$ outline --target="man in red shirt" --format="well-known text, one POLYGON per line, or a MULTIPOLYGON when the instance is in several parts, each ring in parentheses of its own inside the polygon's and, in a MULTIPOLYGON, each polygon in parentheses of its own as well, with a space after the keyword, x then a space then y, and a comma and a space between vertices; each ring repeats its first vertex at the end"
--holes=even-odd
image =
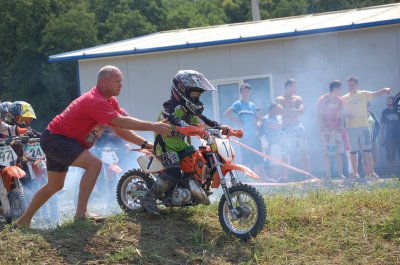
POLYGON ((104 66, 98 73, 97 85, 89 91, 76 99, 60 114, 53 119, 43 133, 41 139, 41 146, 47 157, 48 183, 38 190, 24 214, 17 221, 17 226, 30 226, 31 219, 37 210, 55 193, 63 188, 65 179, 69 166, 84 168, 85 172, 81 179, 77 208, 75 218, 87 218, 87 203, 101 169, 101 161, 89 152, 88 150, 100 136, 106 126, 110 126, 121 138, 145 148, 150 148, 154 146, 131 130, 152 131, 161 134, 168 134, 171 126, 161 122, 151 122, 139 120, 125 115, 119 107, 115 96, 119 95, 121 90, 123 77, 122 72, 115 66, 104 66))
POLYGON ((343 177, 343 163, 342 158, 344 151, 344 143, 342 133, 344 126, 343 106, 343 102, 339 95, 342 89, 342 83, 338 80, 334 80, 329 85, 329 93, 324 95, 319 98, 317 106, 317 111, 320 124, 320 135, 324 154, 326 171, 326 177, 331 179, 331 173, 333 170, 331 161, 333 162, 336 155, 337 167, 339 177, 343 177))

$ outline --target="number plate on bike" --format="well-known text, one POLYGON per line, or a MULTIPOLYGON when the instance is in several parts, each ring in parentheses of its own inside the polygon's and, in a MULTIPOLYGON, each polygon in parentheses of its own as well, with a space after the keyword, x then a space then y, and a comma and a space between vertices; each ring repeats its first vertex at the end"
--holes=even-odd
POLYGON ((142 170, 146 173, 153 173, 158 172, 164 169, 164 167, 160 160, 153 154, 148 154, 138 158, 137 160, 142 170))
POLYGON ((215 139, 215 142, 218 150, 218 154, 225 160, 229 161, 233 161, 234 152, 229 140, 227 139, 215 139))
POLYGON ((5 167, 8 166, 13 165, 17 159, 17 156, 13 149, 9 146, 4 146, 0 147, 0 165, 5 167))
POLYGON ((40 145, 38 144, 26 144, 24 147, 24 155, 28 158, 32 160, 36 160, 40 159, 44 157, 44 153, 40 147, 40 145))

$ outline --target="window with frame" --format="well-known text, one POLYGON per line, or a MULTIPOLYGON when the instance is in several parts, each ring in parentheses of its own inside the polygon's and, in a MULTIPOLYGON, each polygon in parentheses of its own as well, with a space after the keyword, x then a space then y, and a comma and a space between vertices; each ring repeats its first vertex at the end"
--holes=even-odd
POLYGON ((217 91, 203 93, 203 94, 201 99, 205 106, 204 115, 223 124, 228 124, 236 126, 224 116, 225 111, 236 101, 240 99, 239 88, 243 83, 248 83, 251 87, 251 92, 250 101, 255 103, 256 107, 260 110, 263 116, 268 112, 268 108, 273 97, 272 90, 272 75, 264 75, 262 76, 252 76, 228 79, 214 80, 212 82, 217 91))

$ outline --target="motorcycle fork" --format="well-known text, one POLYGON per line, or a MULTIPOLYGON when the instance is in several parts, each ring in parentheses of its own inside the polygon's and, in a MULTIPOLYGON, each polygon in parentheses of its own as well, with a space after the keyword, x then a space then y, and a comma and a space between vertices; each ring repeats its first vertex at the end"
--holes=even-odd
POLYGON ((233 173, 231 170, 229 173, 231 178, 231 182, 233 186, 237 185, 239 182, 238 178, 233 173))
POLYGON ((34 182, 36 180, 36 176, 33 170, 32 162, 28 162, 27 165, 30 177, 34 182))
POLYGON ((233 204, 233 202, 228 189, 224 175, 222 173, 221 167, 222 163, 218 161, 216 156, 214 153, 213 155, 215 166, 220 177, 220 181, 222 188, 223 191, 227 199, 228 203, 228 207, 233 219, 235 220, 237 219, 237 215, 238 213, 233 204))
POLYGON ((14 178, 14 181, 15 189, 20 190, 22 192, 24 192, 22 184, 18 178, 14 178))

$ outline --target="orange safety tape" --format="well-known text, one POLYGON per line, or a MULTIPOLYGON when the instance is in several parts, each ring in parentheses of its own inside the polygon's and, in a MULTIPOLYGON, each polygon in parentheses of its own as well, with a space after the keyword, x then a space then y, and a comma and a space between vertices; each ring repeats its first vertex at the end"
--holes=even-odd
POLYGON ((261 152, 234 139, 230 138, 230 140, 247 149, 255 153, 260 156, 265 158, 278 164, 282 165, 282 166, 297 172, 311 177, 311 179, 313 179, 317 180, 318 178, 310 173, 310 172, 305 171, 290 165, 282 161, 275 159, 268 155, 261 152))

